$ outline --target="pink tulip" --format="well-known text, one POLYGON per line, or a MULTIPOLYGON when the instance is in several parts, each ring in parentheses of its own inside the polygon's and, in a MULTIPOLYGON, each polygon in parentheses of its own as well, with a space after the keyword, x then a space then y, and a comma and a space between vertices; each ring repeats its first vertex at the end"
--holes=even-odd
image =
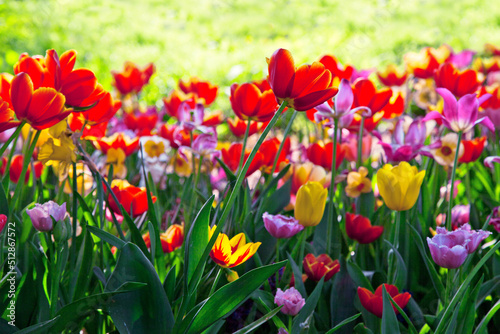
POLYGON ((304 229, 304 226, 300 224, 295 218, 281 215, 272 215, 265 212, 263 215, 264 225, 266 229, 273 237, 278 238, 289 238, 293 236, 304 229))
POLYGON ((7 216, 3 214, 0 214, 0 233, 2 232, 7 222, 7 216))
POLYGON ((50 201, 43 204, 36 203, 34 208, 30 210, 29 209, 25 210, 30 217, 34 228, 41 232, 50 231, 53 229, 53 220, 57 222, 61 221, 65 218, 66 212, 66 203, 59 205, 52 201, 50 201))
POLYGON ((293 316, 298 314, 302 308, 305 304, 305 299, 301 296, 300 292, 293 287, 291 287, 284 292, 279 288, 278 288, 273 302, 279 306, 284 306, 281 310, 282 313, 293 316))

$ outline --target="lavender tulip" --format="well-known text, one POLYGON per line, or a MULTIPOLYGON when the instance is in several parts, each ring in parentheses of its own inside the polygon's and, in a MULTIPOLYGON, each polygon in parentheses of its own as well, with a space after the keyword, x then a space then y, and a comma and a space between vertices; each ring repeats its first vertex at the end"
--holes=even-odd
POLYGON ((52 201, 50 201, 43 204, 36 203, 34 208, 30 210, 29 209, 25 210, 30 217, 34 228, 41 232, 50 231, 53 229, 53 220, 57 222, 61 221, 65 218, 66 214, 66 203, 59 205, 52 201))
POLYGON ((272 215, 265 212, 263 215, 264 225, 266 229, 273 237, 278 238, 289 238, 293 236, 305 228, 303 225, 299 224, 298 220, 292 217, 288 217, 281 215, 272 215))
POLYGON ((489 225, 492 225, 497 232, 500 233, 500 211, 499 213, 500 207, 495 207, 491 215, 489 225))
POLYGON ((281 310, 282 313, 293 316, 299 313, 302 308, 305 304, 305 299, 301 296, 300 292, 293 287, 291 287, 284 292, 279 288, 278 288, 273 302, 279 306, 284 306, 281 310))
POLYGON ((442 267, 451 269, 460 267, 464 262, 468 254, 470 254, 474 252, 482 241, 492 232, 482 231, 484 230, 475 231, 471 229, 469 223, 454 231, 447 231, 445 228, 437 227, 437 234, 432 239, 427 237, 427 242, 433 259, 435 263, 442 267))

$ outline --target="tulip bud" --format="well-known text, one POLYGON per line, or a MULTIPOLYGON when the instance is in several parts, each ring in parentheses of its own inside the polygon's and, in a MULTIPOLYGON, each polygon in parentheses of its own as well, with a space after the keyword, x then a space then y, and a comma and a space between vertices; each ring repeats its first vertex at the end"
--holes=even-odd
POLYGON ((295 211, 295 217, 299 222, 299 223, 305 227, 314 226, 318 225, 323 216, 328 192, 319 182, 310 181, 299 188, 296 198, 295 211))
POLYGON ((228 281, 228 282, 232 282, 236 281, 239 277, 238 273, 236 271, 228 270, 230 271, 226 272, 226 277, 228 281))
POLYGON ((53 228, 53 223, 54 221, 58 222, 63 220, 66 214, 66 203, 64 203, 60 206, 52 201, 47 202, 42 205, 37 203, 36 203, 34 208, 30 210, 26 210, 32 221, 34 228, 42 232, 51 231, 53 228))

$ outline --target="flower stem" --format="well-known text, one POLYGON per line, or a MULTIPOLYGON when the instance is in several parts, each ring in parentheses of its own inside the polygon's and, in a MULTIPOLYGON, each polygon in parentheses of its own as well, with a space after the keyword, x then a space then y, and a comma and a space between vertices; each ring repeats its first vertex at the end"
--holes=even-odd
MULTIPOLYGON (((284 133, 283 138, 280 144, 279 148, 275 157, 270 175, 273 175, 278 163, 279 157, 283 149, 286 140, 288 136, 295 118, 296 118, 297 112, 295 109, 288 123, 284 133)), ((272 178, 268 179, 271 180, 271 179, 272 178)))
POLYGON ((245 153, 246 147, 247 142, 251 125, 252 120, 250 119, 247 121, 247 125, 243 140, 242 149, 239 163, 238 168, 239 171, 243 165, 245 153))
POLYGON ((222 274, 222 268, 219 268, 218 270, 212 286, 209 294, 209 298, 216 290, 216 288, 219 282, 220 278, 222 274))
POLYGON ((14 139, 18 137, 25 123, 25 121, 23 121, 17 128, 15 131, 9 138, 2 146, 0 149, 0 157, 1 157, 10 144, 14 139))
MULTIPOLYGON (((405 223, 405 212, 407 211, 397 211, 396 214, 396 219, 394 227, 395 228, 394 232, 393 245, 396 250, 400 249, 399 248, 399 243, 400 225, 405 223)), ((394 284, 395 278, 393 278, 394 275, 396 270, 395 265, 396 261, 396 255, 393 251, 389 259, 389 268, 388 278, 391 284, 394 284)))
POLYGON ((451 215, 453 199, 454 189, 454 184, 455 180, 458 157, 460 149, 461 138, 462 136, 462 131, 458 131, 458 137, 457 144, 455 152, 455 157, 453 166, 452 170, 450 188, 450 194, 448 206, 448 211, 446 217, 446 229, 451 232, 451 215))
POLYGON ((364 124, 365 118, 366 117, 362 116, 360 125, 358 141, 357 154, 357 168, 359 168, 361 166, 362 162, 362 150, 363 138, 364 124))
MULTIPOLYGON (((330 255, 331 247, 332 230, 334 222, 335 223, 339 224, 335 218, 334 198, 335 188, 336 164, 337 142, 338 122, 338 118, 334 118, 333 144, 332 151, 331 184, 330 182, 329 200, 328 217, 327 228, 326 253, 330 255)), ((338 238, 340 236, 336 236, 336 241, 334 258, 339 258, 337 252, 339 251, 338 238)))

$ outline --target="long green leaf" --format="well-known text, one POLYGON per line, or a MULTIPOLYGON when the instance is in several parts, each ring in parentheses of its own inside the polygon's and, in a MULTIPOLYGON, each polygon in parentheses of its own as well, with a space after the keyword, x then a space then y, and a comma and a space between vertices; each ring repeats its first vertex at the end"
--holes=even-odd
POLYGON ((346 319, 341 322, 333 328, 329 330, 326 334, 331 334, 335 332, 344 326, 352 322, 361 316, 361 313, 359 313, 346 319))
POLYGON ((483 334, 487 333, 487 326, 489 322, 500 308, 500 301, 499 299, 483 318, 478 326, 474 332, 474 334, 483 334))
POLYGON ((397 321, 396 315, 389 299, 389 295, 386 289, 384 284, 383 286, 383 310, 381 326, 381 333, 388 333, 395 334, 400 333, 398 319, 397 321))
POLYGON ((176 331, 176 333, 199 333, 223 317, 229 314, 248 298, 252 292, 261 286, 264 281, 285 265, 287 261, 283 261, 278 263, 257 268, 248 272, 235 281, 225 285, 215 292, 208 300, 204 301, 199 309, 192 310, 185 318, 176 331))
POLYGON ((124 245, 125 247, 126 242, 105 231, 93 226, 87 225, 86 227, 88 230, 90 232, 101 239, 105 241, 111 245, 116 247, 120 250, 124 245))
POLYGON ((270 312, 266 314, 250 324, 239 330, 233 333, 234 334, 243 334, 250 333, 255 330, 263 324, 270 320, 281 310, 282 306, 279 306, 270 312))

